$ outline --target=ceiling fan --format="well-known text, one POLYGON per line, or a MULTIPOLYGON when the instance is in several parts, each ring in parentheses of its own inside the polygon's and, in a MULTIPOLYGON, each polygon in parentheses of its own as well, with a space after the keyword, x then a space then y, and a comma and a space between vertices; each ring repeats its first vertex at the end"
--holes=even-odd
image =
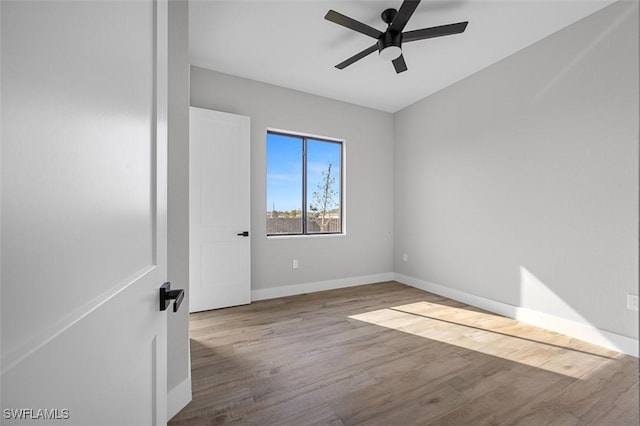
POLYGON ((325 16, 325 19, 378 40, 376 43, 335 66, 339 69, 343 69, 377 50, 381 58, 385 60, 391 60, 397 73, 405 72, 407 68, 402 52, 402 43, 461 33, 465 31, 468 21, 403 32, 405 27, 421 0, 404 0, 399 10, 390 8, 383 11, 381 15, 382 20, 388 25, 386 31, 382 32, 368 25, 341 14, 333 10, 329 10, 325 16))

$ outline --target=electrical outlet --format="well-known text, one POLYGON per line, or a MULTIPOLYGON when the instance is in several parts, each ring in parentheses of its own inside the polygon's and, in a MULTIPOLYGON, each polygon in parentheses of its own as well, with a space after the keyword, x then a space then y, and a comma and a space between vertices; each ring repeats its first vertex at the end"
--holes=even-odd
POLYGON ((627 308, 628 310, 639 311, 639 297, 638 295, 634 295, 628 294, 627 297, 627 308))
POLYGON ((403 253, 403 254, 402 258, 404 262, 408 262, 408 255, 407 253, 403 253))
POLYGON ((299 263, 298 259, 293 259, 292 264, 292 268, 294 269, 298 269, 299 267, 299 263))

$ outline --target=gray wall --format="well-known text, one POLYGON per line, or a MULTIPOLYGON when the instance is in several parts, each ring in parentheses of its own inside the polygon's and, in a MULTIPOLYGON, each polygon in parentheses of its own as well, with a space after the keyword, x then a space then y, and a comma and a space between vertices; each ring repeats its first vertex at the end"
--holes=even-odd
POLYGON ((168 279, 172 284, 172 288, 185 290, 186 295, 180 310, 176 313, 170 312, 168 316, 168 365, 167 386, 170 391, 190 377, 190 367, 188 326, 189 286, 189 255, 188 222, 189 214, 188 191, 189 107, 189 69, 188 46, 188 0, 171 0, 169 4, 169 83, 168 92, 169 100, 168 123, 168 279))
POLYGON ((468 78, 395 114, 395 272, 494 300, 590 324, 601 329, 638 338, 637 313, 626 310, 626 293, 638 294, 638 3, 617 3, 468 78), (402 253, 408 253, 408 263, 402 260, 402 253))
POLYGON ((251 116, 252 290, 264 289, 289 285, 392 272, 392 259, 393 235, 393 115, 386 113, 196 67, 191 67, 191 106, 251 116), (265 137, 267 127, 345 139, 346 157, 345 161, 346 195, 345 199, 347 236, 301 238, 266 238, 266 198, 265 137), (299 269, 292 270, 293 258, 299 259, 299 269))

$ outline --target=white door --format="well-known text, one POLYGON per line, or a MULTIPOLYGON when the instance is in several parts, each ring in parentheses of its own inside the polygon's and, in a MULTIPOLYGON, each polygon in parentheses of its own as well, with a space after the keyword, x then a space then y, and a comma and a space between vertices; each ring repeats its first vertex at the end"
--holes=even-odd
POLYGON ((248 117, 191 107, 190 112, 190 191, 190 311, 194 312, 251 303, 250 267, 250 121, 248 117))
POLYGON ((159 310, 159 288, 166 279, 166 208, 167 0, 119 2, 109 1, 1 1, 2 229, 1 357, 2 424, 129 425, 166 425, 166 321, 173 312, 159 310))

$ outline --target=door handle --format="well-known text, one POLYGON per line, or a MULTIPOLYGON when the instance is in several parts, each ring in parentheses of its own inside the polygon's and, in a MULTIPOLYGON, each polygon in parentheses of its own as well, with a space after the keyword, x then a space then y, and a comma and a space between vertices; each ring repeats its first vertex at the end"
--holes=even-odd
POLYGON ((249 231, 244 231, 241 233, 236 234, 239 236, 248 237, 249 235, 249 231))
POLYGON ((174 300, 173 307, 173 312, 177 312, 181 304, 184 299, 184 290, 180 289, 176 290, 171 290, 170 288, 171 282, 165 282, 160 288, 159 303, 160 301, 160 311, 165 311, 172 300, 174 300))

